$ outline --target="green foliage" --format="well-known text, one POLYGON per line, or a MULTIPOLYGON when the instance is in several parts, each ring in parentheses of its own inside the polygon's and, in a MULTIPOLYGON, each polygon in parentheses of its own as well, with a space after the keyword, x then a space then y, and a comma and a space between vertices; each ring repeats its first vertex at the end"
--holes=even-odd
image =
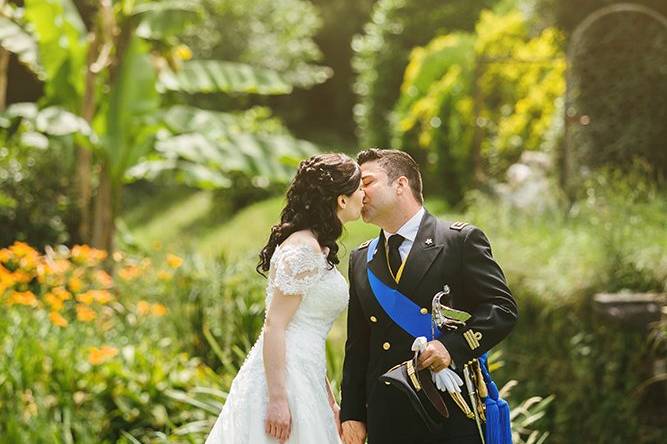
POLYGON ((38 62, 38 49, 33 35, 26 29, 22 19, 13 5, 4 3, 0 8, 0 46, 10 52, 16 54, 17 59, 40 77, 44 75, 43 69, 38 62))
POLYGON ((0 442, 108 443, 117 442, 123 432, 145 442, 151 442, 185 424, 200 420, 219 411, 220 404, 211 400, 195 402, 200 386, 212 388, 205 391, 221 398, 220 381, 210 369, 185 353, 171 323, 161 324, 160 320, 171 310, 163 304, 153 302, 157 295, 168 296, 171 288, 168 282, 182 278, 181 259, 173 255, 157 258, 154 267, 148 259, 117 254, 113 258, 119 268, 114 279, 99 266, 106 253, 77 245, 72 250, 59 246, 41 255, 25 244, 16 243, 10 248, 0 250, 0 343, 3 353, 12 358, 0 361, 0 442))
POLYGON ((251 2, 242 2, 231 0, 203 0, 206 12, 205 19, 197 28, 189 32, 186 41, 201 58, 234 60, 239 62, 269 69, 278 73, 288 84, 300 87, 308 87, 326 81, 332 74, 330 69, 314 64, 321 59, 321 52, 313 40, 313 36, 320 25, 320 20, 313 5, 309 1, 299 0, 258 0, 251 2))
POLYGON ((179 1, 169 0, 162 0, 158 1, 150 1, 141 3, 131 10, 133 18, 140 20, 136 30, 138 36, 144 39, 159 41, 177 41, 180 34, 182 34, 183 30, 201 21, 203 10, 201 3, 197 0, 183 0, 179 1))
POLYGON ((179 181, 188 185, 205 189, 228 189, 234 185, 233 198, 242 198, 245 192, 260 189, 268 189, 273 184, 287 182, 299 160, 316 152, 315 146, 307 142, 293 138, 288 131, 277 119, 273 118, 267 108, 256 107, 241 113, 224 113, 183 106, 174 106, 164 112, 163 121, 166 127, 160 134, 155 146, 159 157, 141 162, 130 169, 126 176, 131 179, 153 179, 164 172, 174 171, 179 181))
MULTIPOLYGON (((289 58, 290 66, 280 66, 280 74, 271 63, 261 64, 251 57, 252 64, 244 63, 239 54, 236 61, 190 60, 193 52, 182 43, 188 30, 205 18, 201 0, 177 1, 122 2, 107 10, 102 4, 94 11, 89 31, 71 0, 28 0, 25 6, 25 28, 34 31, 33 36, 25 33, 9 18, 0 22, 2 42, 27 57, 36 48, 44 72, 45 94, 39 105, 59 106, 77 115, 91 114, 92 135, 86 125, 76 139, 80 147, 94 151, 92 171, 76 169, 81 181, 99 183, 95 197, 100 204, 95 206, 95 222, 104 228, 94 231, 95 242, 110 242, 115 212, 120 206, 123 185, 127 180, 152 179, 169 170, 169 177, 191 186, 230 189, 237 181, 241 201, 251 195, 265 195, 272 184, 285 182, 291 177, 291 167, 300 159, 316 151, 312 144, 294 138, 263 110, 251 109, 244 114, 265 119, 255 125, 248 125, 248 117, 235 118, 211 112, 205 120, 217 120, 217 127, 226 126, 225 135, 211 135, 187 115, 207 115, 207 110, 193 109, 185 113, 169 112, 173 104, 187 102, 186 94, 224 93, 222 108, 232 112, 249 105, 248 95, 259 96, 289 94, 294 85, 310 85, 327 79, 327 71, 304 62, 317 55, 309 36, 316 23, 303 20, 295 26, 294 18, 314 17, 307 8, 284 15, 276 29, 288 33, 284 48, 294 50, 293 36, 303 46, 289 58), (265 122, 271 129, 279 126, 279 131, 263 130, 265 122), (174 124, 179 115, 190 120, 174 124), (111 224, 100 224, 102 217, 111 220, 111 224), (162 120, 167 113, 171 122, 162 120), (307 33, 299 38, 301 28, 307 33), (176 125, 181 131, 171 132, 176 125)), ((270 46, 264 46, 266 55, 280 56, 273 39, 270 46)), ((248 17, 252 22, 267 11, 250 8, 248 17)), ((51 126, 65 125, 60 131, 68 131, 64 121, 53 116, 51 126)), ((271 15, 277 2, 265 2, 271 15)), ((12 200, 4 193, 2 201, 9 204, 12 200)), ((227 7, 238 8, 237 1, 227 7)))
POLYGON ((122 183, 127 169, 138 162, 140 158, 148 152, 152 145, 155 128, 155 116, 160 104, 156 88, 156 74, 152 68, 147 44, 138 38, 132 37, 124 53, 122 63, 118 70, 111 86, 107 113, 98 115, 95 128, 102 136, 101 150, 109 162, 114 184, 122 183))
POLYGON ((69 241, 69 233, 74 223, 75 213, 75 197, 72 193, 72 175, 74 164, 73 134, 91 134, 86 122, 76 116, 53 106, 40 111, 35 104, 25 103, 10 106, 6 112, 0 114, 0 181, 2 191, 0 195, 0 226, 4 227, 0 232, 0 246, 6 246, 17 240, 28 241, 32 244, 41 247, 48 243, 69 241), (63 175, 53 174, 54 165, 58 166, 63 175))
POLYGON ((405 72, 400 98, 394 109, 395 120, 393 145, 404 147, 422 162, 431 186, 445 194, 450 202, 457 203, 472 183, 475 172, 496 180, 503 178, 507 167, 517 161, 524 150, 539 150, 555 116, 557 99, 563 94, 565 62, 561 52, 562 37, 554 28, 548 28, 537 34, 531 34, 530 22, 521 12, 514 10, 502 14, 484 10, 481 15, 474 34, 466 33, 446 34, 436 38, 426 46, 414 49, 405 72))
POLYGON ((403 72, 408 62, 410 51, 415 46, 425 44, 437 35, 458 30, 472 30, 481 9, 496 2, 491 0, 456 1, 444 2, 436 0, 421 1, 407 0, 380 0, 374 6, 370 20, 365 27, 363 35, 356 36, 352 43, 354 52, 353 67, 358 76, 354 86, 359 99, 354 111, 356 121, 359 128, 362 146, 387 146, 391 138, 391 124, 389 115, 397 100, 403 72))
POLYGON ((292 86, 284 81, 275 71, 253 67, 245 64, 212 60, 197 60, 184 63, 180 70, 176 74, 168 70, 163 71, 160 77, 160 87, 169 90, 190 93, 207 93, 220 92, 228 94, 260 94, 264 95, 287 94, 292 91, 292 86))
POLYGON ((360 33, 369 16, 375 0, 311 0, 321 18, 322 25, 313 37, 323 54, 321 63, 331 67, 335 74, 322 84, 308 91, 297 91, 293 99, 286 103, 281 103, 277 109, 280 115, 284 115, 290 126, 299 134, 318 142, 321 146, 332 147, 346 151, 357 146, 356 129, 353 114, 353 109, 356 99, 353 89, 355 77, 351 64, 353 52, 351 44, 354 35, 360 33))
POLYGON ((653 364, 659 357, 659 350, 652 346, 644 330, 614 323, 594 313, 592 297, 595 293, 627 290, 641 292, 665 292, 667 279, 667 236, 663 223, 667 216, 666 195, 639 174, 631 178, 610 173, 590 180, 582 191, 583 198, 567 214, 547 213, 540 215, 513 210, 486 198, 474 198, 464 219, 483 228, 491 240, 495 256, 507 274, 510 286, 520 305, 520 322, 503 345, 506 364, 498 373, 499 379, 512 378, 522 382, 513 390, 520 400, 533 395, 555 394, 555 400, 539 423, 539 428, 550 432, 549 443, 588 442, 624 443, 630 441, 650 443, 666 433, 657 413, 665 399, 640 389, 653 375, 653 364), (587 412, 585 421, 581 420, 581 411, 587 412), (621 425, 615 418, 627 418, 621 425))
POLYGON ((87 49, 85 25, 81 19, 74 3, 70 0, 25 0, 25 19, 34 30, 39 52, 39 61, 45 72, 45 91, 47 103, 61 106, 72 112, 77 113, 81 105, 84 83, 85 58, 87 49))
MULTIPOLYGON (((12 357, 0 363, 0 407, 0 443, 29 442, 76 443, 114 443, 119 439, 123 430, 146 442, 161 432, 175 430, 180 425, 204 419, 218 409, 219 405, 211 402, 194 407, 182 401, 184 397, 195 397, 198 385, 214 388, 220 384, 211 370, 201 365, 200 361, 178 352, 173 339, 150 335, 136 343, 127 344, 128 338, 123 336, 112 337, 108 334, 93 335, 88 329, 71 326, 62 331, 52 326, 47 319, 29 314, 27 309, 19 308, 7 313, 4 309, 0 319, 0 328, 3 352, 12 357), (87 361, 86 349, 100 340, 120 346, 119 356, 101 365, 93 365, 87 361)), ((128 330, 135 339, 142 329, 128 324, 128 330)))

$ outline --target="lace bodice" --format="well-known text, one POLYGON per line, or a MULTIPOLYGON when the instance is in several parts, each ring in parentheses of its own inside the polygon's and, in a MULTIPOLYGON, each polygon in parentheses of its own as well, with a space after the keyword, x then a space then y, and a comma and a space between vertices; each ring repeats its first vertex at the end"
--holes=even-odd
POLYGON ((266 294, 266 307, 269 308, 275 289, 287 295, 302 294, 302 301, 287 330, 292 330, 300 325, 312 331, 316 331, 324 338, 327 334, 333 322, 347 305, 348 294, 346 281, 335 267, 331 268, 327 262, 325 253, 305 244, 290 244, 278 246, 272 257, 266 294))

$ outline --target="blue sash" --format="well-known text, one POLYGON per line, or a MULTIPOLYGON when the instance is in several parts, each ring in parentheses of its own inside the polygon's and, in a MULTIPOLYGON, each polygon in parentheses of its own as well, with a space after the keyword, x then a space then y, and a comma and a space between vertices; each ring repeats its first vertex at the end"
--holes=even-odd
MULTIPOLYGON (((438 328, 435 328, 435 338, 433 336, 431 313, 422 314, 418 305, 397 290, 385 284, 367 267, 368 280, 372 291, 377 301, 390 318, 407 333, 415 337, 423 336, 431 340, 440 337, 441 333, 438 328)), ((485 399, 487 420, 485 430, 485 444, 512 444, 509 406, 505 400, 499 398, 498 390, 488 371, 487 356, 485 352, 479 359, 486 386, 489 394, 485 399)), ((367 253, 367 264, 373 259, 379 238, 375 238, 369 243, 367 253)))
MULTIPOLYGON (((424 336, 431 341, 441 335, 439 329, 435 329, 436 334, 434 339, 432 332, 432 319, 430 313, 422 314, 420 311, 421 307, 416 304, 406 296, 399 292, 398 290, 387 285, 383 282, 367 267, 368 280, 372 291, 377 301, 390 318, 406 332, 414 337, 424 336)), ((375 238, 368 244, 367 258, 367 262, 371 261, 375 253, 379 238, 375 238)))

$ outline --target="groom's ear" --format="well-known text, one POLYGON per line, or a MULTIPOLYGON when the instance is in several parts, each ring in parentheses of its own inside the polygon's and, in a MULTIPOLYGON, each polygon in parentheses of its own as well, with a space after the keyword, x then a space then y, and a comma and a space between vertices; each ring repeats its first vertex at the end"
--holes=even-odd
POLYGON ((401 195, 405 192, 408 192, 410 189, 410 185, 408 180, 406 176, 400 176, 400 177, 396 179, 398 185, 397 190, 397 194, 401 195))

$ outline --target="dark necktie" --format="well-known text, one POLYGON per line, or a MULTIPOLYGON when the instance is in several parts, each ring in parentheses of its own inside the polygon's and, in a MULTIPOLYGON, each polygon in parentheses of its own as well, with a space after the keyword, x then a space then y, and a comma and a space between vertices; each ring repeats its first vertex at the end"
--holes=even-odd
POLYGON ((398 234, 393 234, 388 239, 388 250, 389 264, 391 271, 395 278, 401 265, 402 261, 399 251, 399 246, 401 245, 405 238, 398 234))

